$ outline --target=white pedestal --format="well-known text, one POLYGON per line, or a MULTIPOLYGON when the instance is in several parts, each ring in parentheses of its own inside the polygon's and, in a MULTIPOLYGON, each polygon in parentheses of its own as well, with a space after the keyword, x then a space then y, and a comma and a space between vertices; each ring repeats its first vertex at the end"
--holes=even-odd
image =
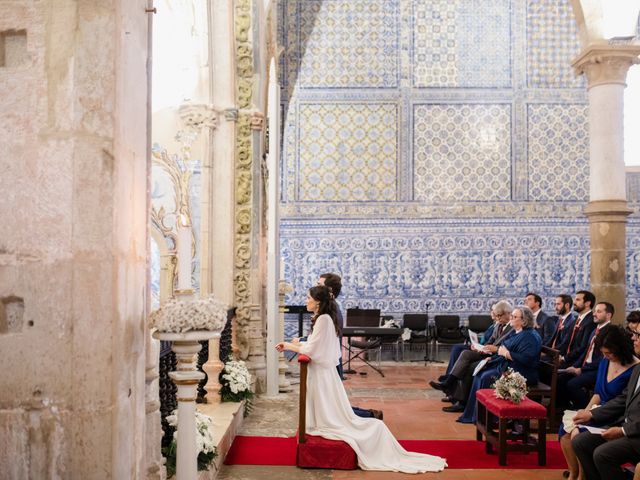
POLYGON ((176 461, 176 480, 195 480, 197 476, 197 458, 198 454, 195 434, 196 430, 195 419, 197 388, 199 382, 204 378, 204 374, 196 370, 197 360, 197 354, 201 349, 200 341, 207 340, 220 336, 220 332, 206 331, 192 331, 184 333, 176 333, 154 332, 152 337, 166 341, 172 341, 172 349, 175 353, 177 358, 177 371, 169 373, 170 378, 174 381, 178 390, 177 394, 178 410, 177 414, 178 420, 177 452, 176 461))

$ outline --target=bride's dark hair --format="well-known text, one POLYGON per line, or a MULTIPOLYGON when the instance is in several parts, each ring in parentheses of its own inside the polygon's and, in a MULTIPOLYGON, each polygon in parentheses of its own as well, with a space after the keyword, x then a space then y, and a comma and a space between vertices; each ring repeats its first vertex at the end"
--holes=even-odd
POLYGON ((337 322, 337 308, 331 288, 323 285, 318 285, 309 289, 309 295, 315 300, 319 302, 319 306, 317 314, 312 317, 311 324, 312 331, 316 320, 321 315, 326 314, 330 316, 334 324, 336 335, 340 336, 341 333, 340 328, 337 322))

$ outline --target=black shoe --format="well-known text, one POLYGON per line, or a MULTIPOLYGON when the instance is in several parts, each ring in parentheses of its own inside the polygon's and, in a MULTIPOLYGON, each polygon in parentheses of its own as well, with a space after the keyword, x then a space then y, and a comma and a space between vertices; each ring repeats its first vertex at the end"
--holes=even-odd
POLYGON ((443 383, 432 381, 430 381, 429 384, 431 387, 437 390, 442 391, 446 388, 445 384, 443 383))
POLYGON ((448 396, 446 396, 442 398, 441 401, 446 403, 446 402, 450 403, 454 403, 455 401, 452 397, 448 396))
POLYGON ((441 383, 445 382, 448 377, 448 375, 442 375, 438 377, 438 382, 442 382, 441 383))
POLYGON ((453 413, 459 413, 464 411, 465 407, 465 406, 458 402, 454 402, 451 406, 441 408, 444 412, 453 413))

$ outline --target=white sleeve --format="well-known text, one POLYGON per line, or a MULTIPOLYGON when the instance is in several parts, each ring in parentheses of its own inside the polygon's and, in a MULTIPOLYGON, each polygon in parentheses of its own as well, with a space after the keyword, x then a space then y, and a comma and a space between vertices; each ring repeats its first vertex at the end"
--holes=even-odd
POLYGON ((338 338, 336 334, 334 323, 329 315, 323 313, 316 321, 314 325, 313 332, 308 336, 307 341, 301 346, 300 353, 304 354, 310 357, 312 361, 318 364, 326 364, 334 367, 338 363, 340 354, 338 346, 338 338))

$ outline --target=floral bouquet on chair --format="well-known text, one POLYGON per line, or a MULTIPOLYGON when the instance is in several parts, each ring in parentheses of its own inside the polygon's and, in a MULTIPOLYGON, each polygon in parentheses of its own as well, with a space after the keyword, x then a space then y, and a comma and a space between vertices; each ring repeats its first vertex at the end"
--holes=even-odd
POLYGON ((527 391, 526 379, 519 373, 514 371, 512 368, 508 368, 494 384, 495 392, 496 397, 518 404, 523 400, 526 395, 527 391))
POLYGON ((219 382, 221 386, 220 393, 223 402, 238 402, 246 400, 245 410, 248 414, 251 409, 251 400, 254 394, 251 389, 251 376, 244 361, 240 360, 235 360, 229 359, 225 364, 223 369, 220 373, 219 382))

